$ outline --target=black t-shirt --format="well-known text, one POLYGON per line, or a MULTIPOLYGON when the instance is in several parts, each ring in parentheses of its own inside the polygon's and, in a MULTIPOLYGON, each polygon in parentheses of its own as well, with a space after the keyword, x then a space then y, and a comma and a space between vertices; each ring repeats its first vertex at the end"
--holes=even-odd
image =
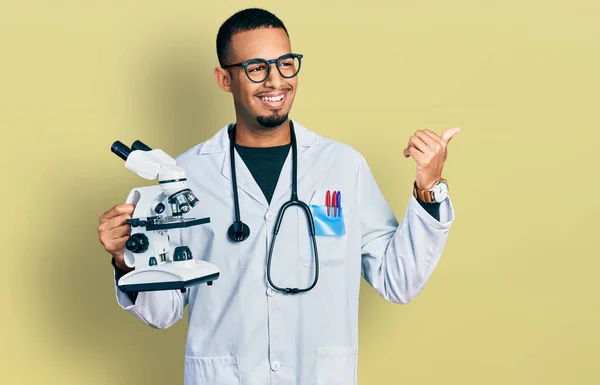
POLYGON ((253 177, 262 191, 268 203, 270 203, 280 175, 281 171, 291 147, 291 144, 279 146, 260 148, 262 147, 247 147, 236 144, 235 147, 238 153, 250 171, 253 177))

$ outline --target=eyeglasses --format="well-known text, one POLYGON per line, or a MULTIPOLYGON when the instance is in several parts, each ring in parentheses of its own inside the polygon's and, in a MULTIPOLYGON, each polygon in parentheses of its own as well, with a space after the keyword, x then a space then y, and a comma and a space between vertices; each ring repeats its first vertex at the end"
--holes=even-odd
POLYGON ((264 82, 270 75, 271 64, 275 63, 280 74, 285 78, 292 78, 297 75, 300 70, 301 64, 302 54, 289 53, 278 58, 269 60, 258 58, 254 58, 241 63, 224 66, 222 68, 227 69, 233 67, 239 66, 243 67, 249 80, 256 83, 264 82))

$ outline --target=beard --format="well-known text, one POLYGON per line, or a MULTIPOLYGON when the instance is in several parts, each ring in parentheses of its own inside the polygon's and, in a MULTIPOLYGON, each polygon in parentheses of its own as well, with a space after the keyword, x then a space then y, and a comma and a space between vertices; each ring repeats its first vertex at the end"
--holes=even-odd
POLYGON ((273 115, 269 116, 257 116, 257 121, 262 127, 267 128, 273 128, 278 127, 284 123, 288 118, 288 114, 282 115, 281 116, 278 112, 274 112, 273 115))

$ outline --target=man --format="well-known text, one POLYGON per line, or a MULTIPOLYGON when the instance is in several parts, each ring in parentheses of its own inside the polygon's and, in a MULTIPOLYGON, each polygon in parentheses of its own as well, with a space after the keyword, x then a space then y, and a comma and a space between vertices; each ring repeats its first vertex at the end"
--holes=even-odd
MULTIPOLYGON (((358 301, 361 275, 381 296, 394 303, 408 303, 421 291, 441 256, 455 214, 450 199, 436 189, 439 202, 430 202, 429 190, 443 185, 441 175, 448 143, 459 128, 448 129, 440 136, 428 130, 417 131, 409 140, 404 156, 413 158, 417 165, 416 181, 406 193, 412 193, 404 220, 399 224, 378 187, 364 158, 352 148, 314 133, 288 117, 298 86, 298 72, 303 58, 292 51, 287 29, 275 15, 261 9, 247 9, 232 16, 221 27, 217 36, 217 50, 220 66, 214 72, 217 83, 223 90, 232 94, 236 115, 235 125, 227 125, 211 138, 177 157, 177 162, 187 173, 189 186, 201 201, 192 211, 194 217, 210 216, 211 224, 180 230, 180 242, 189 246, 195 258, 206 260, 219 267, 221 274, 212 286, 194 286, 185 293, 174 291, 141 292, 136 295, 126 295, 116 287, 118 303, 143 322, 157 328, 167 328, 179 320, 188 304, 189 321, 185 355, 184 384, 228 385, 233 384, 345 384, 356 384, 358 332, 358 301), (285 212, 272 253, 270 248, 278 212, 295 189, 300 200, 306 200, 314 217, 319 270, 317 274, 313 244, 307 226, 307 213, 301 208, 293 206, 285 212), (240 217, 234 215, 233 178, 237 183, 240 217), (297 149, 297 184, 293 178, 294 138, 297 149), (234 172, 231 168, 230 147, 234 143, 234 172), (228 231, 234 218, 239 225, 234 232, 228 231), (285 292, 287 287, 298 288, 299 292, 285 292)), ((123 260, 123 250, 131 228, 124 222, 133 212, 133 205, 119 204, 100 217, 99 240, 113 257, 116 278, 129 271, 123 260)))

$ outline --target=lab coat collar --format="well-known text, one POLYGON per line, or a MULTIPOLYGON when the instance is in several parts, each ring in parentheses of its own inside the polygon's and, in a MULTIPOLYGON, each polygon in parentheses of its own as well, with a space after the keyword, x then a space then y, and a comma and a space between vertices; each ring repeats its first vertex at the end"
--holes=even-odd
MULTIPOLYGON (((227 152, 229 148, 229 139, 228 130, 233 125, 232 123, 226 125, 221 129, 212 137, 205 142, 201 147, 198 153, 201 154, 208 154, 220 152, 227 152)), ((293 122, 299 151, 304 148, 320 144, 324 139, 321 135, 311 131, 297 122, 296 120, 290 119, 293 122)))
MULTIPOLYGON (((203 154, 223 153, 221 172, 225 178, 231 181, 231 166, 229 160, 229 150, 230 144, 228 130, 234 124, 228 124, 220 130, 202 146, 198 153, 203 154)), ((242 190, 265 208, 269 209, 269 204, 266 200, 262 191, 254 179, 251 173, 236 151, 235 158, 237 182, 238 188, 242 190)), ((325 140, 323 136, 309 130, 292 119, 294 126, 298 150, 298 161, 300 162, 303 152, 308 148, 319 144, 325 140)), ((291 189, 291 181, 280 177, 278 181, 273 195, 272 202, 274 202, 281 196, 288 193, 291 189)), ((283 166, 281 174, 286 175, 291 174, 292 162, 291 156, 292 151, 290 150, 283 166)))

